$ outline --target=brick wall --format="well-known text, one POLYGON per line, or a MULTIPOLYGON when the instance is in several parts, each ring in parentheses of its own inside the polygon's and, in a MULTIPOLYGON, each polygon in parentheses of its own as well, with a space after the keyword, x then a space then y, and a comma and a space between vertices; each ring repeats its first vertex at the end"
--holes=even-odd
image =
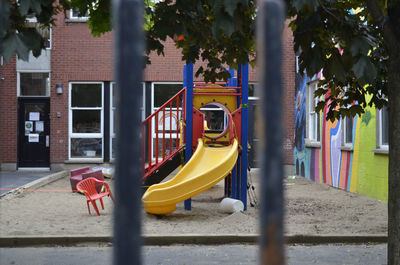
POLYGON ((15 57, 7 63, 4 63, 0 68, 0 77, 5 78, 0 81, 0 163, 16 163, 17 159, 17 120, 17 83, 16 62, 15 57))
POLYGON ((283 142, 283 149, 285 160, 284 159, 285 164, 293 164, 294 140, 294 116, 295 85, 295 56, 293 46, 293 36, 292 32, 288 27, 289 21, 286 21, 286 25, 283 34, 283 40, 282 38, 283 46, 283 60, 282 64, 283 82, 284 91, 283 98, 283 116, 284 114, 283 120, 285 128, 285 134, 283 142))
POLYGON ((69 82, 76 81, 113 81, 113 33, 107 33, 100 37, 93 37, 90 32, 88 25, 82 22, 73 22, 66 19, 63 14, 59 14, 56 18, 56 27, 53 27, 51 63, 51 129, 51 152, 50 150, 51 163, 61 163, 68 158, 68 118, 69 96, 69 82), (55 84, 63 84, 63 89, 64 93, 61 95, 55 95, 55 84), (61 112, 61 117, 57 118, 57 112, 61 112))
MULTIPOLYGON (((93 37, 86 23, 68 21, 62 13, 56 17, 56 27, 53 27, 51 58, 51 97, 50 102, 51 138, 50 163, 63 163, 68 157, 68 117, 69 95, 69 81, 113 81, 113 33, 108 33, 99 38, 93 37), (63 84, 63 95, 57 95, 55 91, 56 84, 63 84), (57 117, 57 112, 61 113, 61 117, 57 117)), ((7 152, 0 152, 0 162, 16 162, 17 130, 17 108, 15 59, 2 68, 5 80, 0 82, 0 103, 7 103, 0 106, 1 131, 0 150, 11 150, 7 152)), ((284 150, 286 164, 293 164, 294 114, 294 67, 293 38, 290 30, 286 27, 283 36, 283 69, 284 101, 283 99, 285 129, 284 150)), ((172 40, 168 40, 165 44, 165 56, 151 55, 152 64, 147 66, 144 72, 144 81, 182 81, 183 67, 184 63, 181 59, 181 54, 176 49, 172 40)), ((250 68, 249 82, 257 82, 257 74, 255 69, 250 68)), ((202 64, 196 63, 195 71, 202 64)))
MULTIPOLYGON (((155 53, 151 53, 150 56, 151 64, 146 66, 144 74, 144 80, 154 82, 158 81, 161 82, 177 82, 181 82, 183 77, 183 69, 185 62, 181 60, 182 56, 180 50, 177 50, 174 43, 172 39, 168 39, 164 44, 164 52, 165 56, 159 56, 155 53)), ((256 82, 256 71, 250 67, 249 72, 249 82, 256 82)), ((198 62, 194 64, 194 74, 200 66, 206 67, 206 64, 203 62, 198 62)), ((202 77, 194 78, 195 81, 203 81, 202 77)))

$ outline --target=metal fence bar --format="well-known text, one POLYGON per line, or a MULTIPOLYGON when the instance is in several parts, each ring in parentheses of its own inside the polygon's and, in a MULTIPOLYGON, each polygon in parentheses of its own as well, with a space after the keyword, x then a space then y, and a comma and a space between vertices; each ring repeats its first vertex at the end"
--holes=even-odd
POLYGON ((141 224, 140 215, 141 203, 140 180, 142 175, 141 168, 141 138, 140 134, 141 122, 140 112, 142 88, 141 80, 142 75, 144 43, 142 29, 143 25, 143 1, 139 0, 114 0, 116 35, 115 53, 116 57, 116 68, 115 75, 120 91, 120 100, 118 108, 119 126, 117 133, 117 144, 118 150, 116 163, 115 192, 116 200, 114 214, 114 239, 113 260, 114 264, 141 264, 141 224))
POLYGON ((260 229, 261 237, 260 256, 261 264, 276 265, 280 265, 285 264, 283 228, 283 209, 284 205, 283 200, 283 167, 282 136, 284 133, 282 123, 282 92, 281 67, 282 47, 281 36, 283 28, 284 18, 284 4, 279 0, 261 0, 259 3, 259 16, 257 17, 258 37, 258 53, 261 64, 261 91, 262 95, 261 108, 261 123, 263 128, 261 138, 262 142, 261 173, 261 225, 260 229))

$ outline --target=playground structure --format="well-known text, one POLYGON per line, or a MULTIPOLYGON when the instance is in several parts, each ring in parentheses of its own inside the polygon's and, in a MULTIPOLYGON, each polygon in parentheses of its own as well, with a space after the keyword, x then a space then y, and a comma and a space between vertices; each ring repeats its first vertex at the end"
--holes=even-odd
POLYGON ((183 89, 165 103, 156 111, 142 122, 142 136, 143 170, 142 185, 148 188, 142 198, 146 212, 154 214, 168 214, 174 211, 177 203, 185 201, 185 210, 191 210, 190 198, 212 187, 225 178, 225 195, 242 201, 246 211, 247 199, 247 130, 248 70, 248 64, 239 66, 235 77, 235 70, 229 70, 231 77, 227 83, 210 84, 193 82, 193 64, 189 64, 184 67, 183 89), (184 162, 184 166, 180 170, 175 177, 163 183, 160 182, 184 162))

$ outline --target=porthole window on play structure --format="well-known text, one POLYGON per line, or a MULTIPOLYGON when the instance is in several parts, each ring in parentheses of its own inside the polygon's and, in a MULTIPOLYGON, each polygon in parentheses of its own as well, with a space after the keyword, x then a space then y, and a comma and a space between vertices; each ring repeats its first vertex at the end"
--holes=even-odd
MULTIPOLYGON (((213 102, 207 104, 200 108, 200 110, 204 115, 205 124, 204 125, 205 132, 211 134, 217 134, 217 137, 224 135, 227 128, 228 119, 227 115, 229 111, 225 106, 219 103, 213 102)), ((215 137, 210 137, 213 138, 217 138, 215 137)))

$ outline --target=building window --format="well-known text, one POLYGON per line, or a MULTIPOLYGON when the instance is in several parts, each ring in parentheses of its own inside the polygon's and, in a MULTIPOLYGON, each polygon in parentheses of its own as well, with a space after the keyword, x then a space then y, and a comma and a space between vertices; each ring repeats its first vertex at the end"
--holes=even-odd
POLYGON ((69 155, 70 159, 79 158, 103 159, 103 83, 70 83, 69 131, 70 141, 69 155))
POLYGON ((248 86, 249 91, 248 92, 248 97, 252 99, 259 99, 259 93, 258 89, 259 91, 258 84, 256 83, 249 83, 248 86))
MULTIPOLYGON (((116 112, 118 101, 119 103, 119 99, 117 91, 117 84, 115 83, 111 83, 110 100, 110 157, 113 161, 116 157, 116 134, 118 126, 119 126, 117 116, 117 110, 116 112)), ((141 109, 141 116, 142 122, 145 118, 145 83, 142 83, 142 105, 140 109, 141 109)))
POLYGON ((353 120, 355 120, 351 117, 346 117, 342 118, 342 128, 343 132, 342 136, 342 146, 347 147, 352 147, 353 145, 353 120))
POLYGON ((377 110, 377 118, 378 116, 377 123, 377 148, 380 149, 386 149, 386 151, 389 147, 389 119, 387 106, 382 108, 383 109, 377 110))
MULTIPOLYGON (((167 146, 166 154, 169 155, 169 146, 176 146, 177 144, 176 138, 177 138, 176 134, 170 132, 177 129, 176 126, 176 120, 178 120, 182 117, 177 117, 176 103, 174 102, 171 109, 166 108, 166 117, 160 115, 157 122, 158 126, 158 130, 161 132, 164 128, 163 124, 165 124, 165 134, 161 133, 158 134, 158 140, 159 138, 158 146, 159 144, 158 150, 162 150, 162 144, 164 144, 162 140, 165 136, 165 146, 167 146), (170 124, 173 126, 170 128, 170 124)), ((183 88, 182 83, 175 82, 171 82, 159 83, 154 82, 152 85, 152 113, 156 111, 166 102, 176 94, 183 88)), ((152 154, 155 158, 156 137, 155 126, 152 126, 152 154)))
POLYGON ((50 96, 50 74, 47 72, 18 72, 18 96, 43 96, 47 97, 50 96))
POLYGON ((152 102, 153 112, 157 110, 160 107, 167 101, 182 89, 182 83, 174 83, 170 82, 172 83, 153 83, 152 85, 153 95, 152 102))
POLYGON ((318 88, 318 81, 320 80, 316 80, 311 82, 307 85, 307 95, 306 99, 307 109, 307 129, 306 134, 307 138, 310 143, 319 143, 320 141, 320 118, 319 114, 315 111, 315 107, 316 107, 319 100, 313 96, 315 92, 318 88))
POLYGON ((80 10, 77 8, 73 8, 75 9, 70 9, 70 19, 77 20, 87 20, 89 16, 89 13, 87 12, 84 14, 80 14, 80 10))
POLYGON ((116 83, 112 83, 111 86, 111 91, 110 96, 111 94, 110 103, 110 158, 115 160, 116 156, 116 128, 118 128, 118 122, 116 108, 118 100, 116 83))

